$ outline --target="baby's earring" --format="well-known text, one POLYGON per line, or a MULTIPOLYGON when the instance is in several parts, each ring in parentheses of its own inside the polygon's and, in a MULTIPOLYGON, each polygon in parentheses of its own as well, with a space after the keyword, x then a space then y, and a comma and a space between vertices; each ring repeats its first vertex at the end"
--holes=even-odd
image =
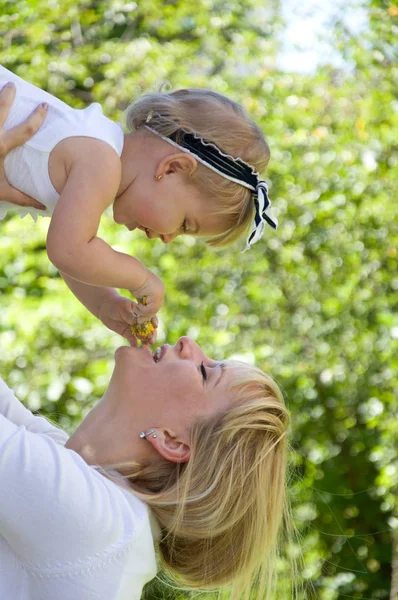
POLYGON ((156 180, 158 180, 162 179, 162 175, 160 174, 161 175, 156 175, 154 176, 156 180))

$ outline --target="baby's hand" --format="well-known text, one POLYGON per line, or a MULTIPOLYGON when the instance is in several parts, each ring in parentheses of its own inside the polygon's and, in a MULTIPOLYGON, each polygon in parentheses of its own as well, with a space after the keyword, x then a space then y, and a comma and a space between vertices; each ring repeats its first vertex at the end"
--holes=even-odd
MULTIPOLYGON (((110 330, 114 331, 127 339, 131 346, 138 346, 137 339, 132 333, 131 326, 137 320, 134 314, 137 308, 137 304, 133 301, 125 297, 119 295, 110 301, 103 302, 100 307, 99 314, 99 318, 110 330)), ((158 323, 156 316, 151 321, 154 330, 148 338, 147 343, 153 344, 156 340, 157 329, 158 323)))
POLYGON ((139 303, 135 305, 134 313, 137 318, 138 323, 149 321, 153 318, 162 305, 164 301, 165 287, 162 281, 155 274, 148 270, 148 276, 144 284, 138 289, 130 290, 132 294, 136 297, 139 303), (140 301, 145 297, 145 304, 140 301))

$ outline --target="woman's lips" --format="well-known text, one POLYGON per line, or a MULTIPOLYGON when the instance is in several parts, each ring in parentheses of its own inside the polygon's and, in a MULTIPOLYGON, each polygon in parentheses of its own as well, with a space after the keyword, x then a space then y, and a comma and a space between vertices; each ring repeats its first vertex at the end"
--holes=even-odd
POLYGON ((162 345, 162 346, 157 348, 153 355, 153 359, 155 363, 159 363, 160 361, 163 357, 164 356, 167 349, 166 345, 162 345))

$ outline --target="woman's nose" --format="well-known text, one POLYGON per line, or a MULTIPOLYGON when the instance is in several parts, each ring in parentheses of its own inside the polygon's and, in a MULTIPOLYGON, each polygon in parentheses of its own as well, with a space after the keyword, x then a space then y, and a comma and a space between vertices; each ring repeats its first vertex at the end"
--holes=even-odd
POLYGON ((178 355, 181 359, 188 359, 200 362, 204 361, 208 364, 214 362, 205 354, 200 346, 193 340, 187 336, 183 336, 176 342, 175 348, 177 349, 178 355))
POLYGON ((180 357, 185 359, 189 358, 193 358, 196 353, 200 350, 196 343, 192 339, 187 336, 182 336, 177 342, 176 344, 180 357))

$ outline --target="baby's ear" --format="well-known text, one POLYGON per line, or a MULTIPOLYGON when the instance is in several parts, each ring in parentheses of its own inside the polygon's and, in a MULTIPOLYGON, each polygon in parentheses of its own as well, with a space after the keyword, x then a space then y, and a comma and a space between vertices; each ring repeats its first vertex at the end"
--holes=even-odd
POLYGON ((197 161, 192 155, 184 153, 177 153, 179 154, 170 155, 164 159, 164 174, 170 174, 180 172, 184 172, 189 175, 196 170, 197 165, 197 161))

